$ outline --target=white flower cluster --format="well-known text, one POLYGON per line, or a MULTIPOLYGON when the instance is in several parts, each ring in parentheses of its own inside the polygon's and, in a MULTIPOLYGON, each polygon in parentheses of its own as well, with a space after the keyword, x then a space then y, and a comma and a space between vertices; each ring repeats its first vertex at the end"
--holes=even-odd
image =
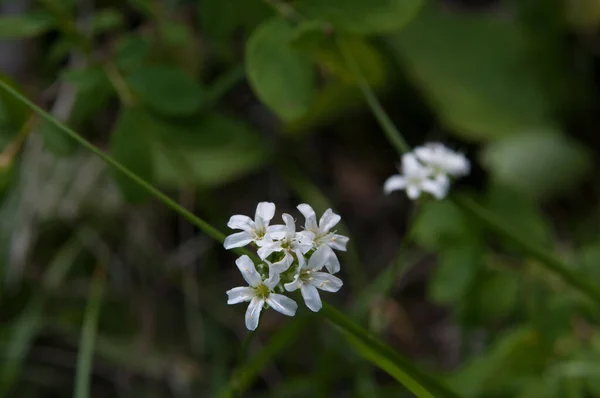
POLYGON ((343 285, 342 281, 333 275, 340 270, 340 263, 334 250, 345 251, 349 238, 330 230, 341 221, 341 217, 328 208, 317 223, 316 212, 308 204, 301 204, 296 207, 305 217, 305 229, 297 232, 293 217, 288 214, 281 215, 285 225, 269 225, 275 214, 275 204, 268 202, 262 202, 257 206, 254 220, 245 215, 233 215, 226 226, 242 231, 228 236, 223 243, 226 249, 241 247, 251 244, 255 246, 262 263, 255 265, 249 256, 243 255, 236 260, 236 264, 249 286, 233 288, 227 292, 229 305, 250 301, 245 318, 246 327, 251 331, 257 328, 261 311, 270 307, 287 316, 295 315, 297 308, 296 302, 281 293, 300 290, 306 305, 311 311, 318 312, 323 306, 317 289, 329 292, 337 292, 343 285), (329 272, 321 272, 324 267, 329 272))
POLYGON ((422 192, 429 193, 437 199, 442 199, 447 195, 450 185, 450 177, 459 177, 467 175, 470 171, 470 164, 468 159, 461 153, 456 152, 439 143, 429 143, 414 149, 412 152, 403 155, 402 159, 401 174, 391 176, 384 182, 384 192, 388 194, 397 190, 405 190, 409 198, 413 200, 419 198, 422 192))

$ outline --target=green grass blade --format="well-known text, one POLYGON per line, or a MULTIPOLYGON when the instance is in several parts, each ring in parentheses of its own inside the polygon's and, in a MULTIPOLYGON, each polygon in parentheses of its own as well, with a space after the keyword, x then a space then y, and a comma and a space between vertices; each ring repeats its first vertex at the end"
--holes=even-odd
MULTIPOLYGON (((19 376, 23 363, 33 340, 42 326, 43 318, 43 313, 46 297, 45 291, 39 291, 31 297, 19 317, 10 336, 7 351, 4 359, 0 366, 0 397, 8 396, 10 390, 19 376)), ((65 244, 50 263, 44 277, 44 289, 53 289, 58 286, 70 268, 76 256, 81 250, 81 245, 77 239, 72 239, 65 244)))
POLYGON ((95 273, 91 283, 91 289, 88 303, 85 312, 77 362, 75 386, 74 391, 74 398, 89 398, 90 394, 90 382, 93 356, 96 337, 98 320, 104 291, 105 279, 105 273, 104 269, 99 267, 95 273))
POLYGON ((348 337, 352 346, 365 358, 388 373, 419 398, 440 397, 455 398, 459 396, 434 377, 417 368, 411 361, 403 357, 391 348, 353 322, 340 312, 328 304, 324 304, 321 313, 343 333, 348 337))

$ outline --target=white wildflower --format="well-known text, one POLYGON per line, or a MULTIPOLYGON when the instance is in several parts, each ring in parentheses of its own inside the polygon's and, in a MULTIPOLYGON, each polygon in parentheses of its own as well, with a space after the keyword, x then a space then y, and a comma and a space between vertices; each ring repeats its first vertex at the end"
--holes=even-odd
POLYGON ((469 174, 470 170, 470 164, 467 158, 461 153, 456 152, 452 150, 440 143, 429 143, 422 146, 415 148, 413 152, 418 159, 426 166, 431 169, 434 178, 442 183, 449 184, 449 180, 448 176, 459 177, 469 174))
POLYGON ((327 260, 325 265, 330 273, 337 273, 340 269, 340 263, 333 249, 342 251, 346 251, 346 248, 349 238, 329 231, 340 222, 341 218, 339 215, 334 213, 331 209, 327 209, 323 214, 318 223, 315 211, 309 204, 301 204, 296 207, 305 216, 305 230, 298 233, 299 235, 314 236, 313 240, 316 249, 322 248, 327 254, 327 260))
POLYGON ((296 233, 295 222, 291 215, 285 213, 281 216, 284 221, 285 225, 275 225, 268 227, 266 236, 262 240, 257 242, 259 248, 257 253, 260 258, 264 260, 272 254, 277 252, 281 252, 285 255, 281 260, 273 264, 276 267, 285 271, 294 261, 294 253, 300 265, 304 264, 305 261, 304 256, 313 246, 314 235, 310 234, 300 235, 296 233))
POLYGON ((449 182, 440 180, 434 180, 432 169, 420 163, 413 153, 403 154, 402 161, 402 174, 394 175, 388 178, 384 184, 384 192, 387 194, 397 190, 406 190, 407 196, 411 199, 417 199, 421 194, 421 192, 426 192, 431 194, 438 199, 445 197, 449 187, 449 182))
POLYGON ((247 216, 243 215, 233 215, 227 224, 228 228, 242 230, 242 232, 232 234, 226 237, 224 244, 225 249, 237 248, 245 246, 252 242, 258 243, 263 239, 265 235, 270 222, 274 216, 275 210, 275 204, 268 202, 260 202, 257 206, 254 220, 247 216))
POLYGON ((280 277, 278 273, 274 273, 267 280, 263 280, 262 276, 258 273, 252 261, 248 256, 244 255, 236 260, 236 264, 246 282, 250 285, 246 287, 237 287, 227 291, 229 305, 244 302, 250 302, 246 312, 245 319, 246 327, 250 330, 255 330, 258 326, 260 314, 265 304, 277 311, 288 316, 294 316, 297 309, 297 303, 291 299, 283 295, 272 292, 280 281, 280 277))
POLYGON ((299 267, 296 275, 293 281, 284 285, 285 289, 291 292, 300 289, 306 305, 312 311, 317 312, 322 308, 322 304, 319 293, 317 289, 330 292, 336 292, 342 287, 343 283, 340 279, 326 272, 319 272, 325 265, 329 258, 328 246, 324 245, 314 252, 310 258, 307 265, 299 267))

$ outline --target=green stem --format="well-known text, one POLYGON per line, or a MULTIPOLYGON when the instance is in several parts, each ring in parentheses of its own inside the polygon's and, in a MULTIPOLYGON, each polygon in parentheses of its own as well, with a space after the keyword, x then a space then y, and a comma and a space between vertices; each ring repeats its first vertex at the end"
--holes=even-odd
POLYGON ((105 279, 106 277, 104 268, 98 267, 92 280, 90 296, 85 313, 80 342, 77 362, 76 379, 74 394, 74 398, 88 398, 90 395, 90 382, 92 367, 92 363, 96 338, 98 322, 104 290, 105 279))
POLYGON ((374 115, 382 128, 387 138, 400 155, 410 152, 411 149, 404 139, 402 135, 387 115, 362 72, 358 63, 350 48, 343 38, 338 38, 338 45, 342 55, 350 70, 353 74, 357 83, 374 115))
POLYGON ((223 242, 225 238, 224 234, 180 205, 175 201, 125 167, 81 136, 71 129, 57 120, 0 79, 0 87, 30 108, 44 119, 64 132, 82 146, 125 175, 148 192, 157 198, 170 208, 189 221, 212 238, 219 242, 223 242))
POLYGON ((384 343, 350 320, 344 315, 336 309, 328 304, 324 303, 321 313, 332 323, 344 331, 352 339, 359 342, 363 346, 369 349, 371 355, 376 356, 381 359, 374 362, 389 373, 394 373, 394 377, 413 393, 419 397, 443 397, 458 398, 459 396, 440 381, 419 369, 407 359, 403 357, 384 343))
POLYGON ((474 216, 499 234, 509 239, 525 253, 538 260, 547 269, 561 277, 563 281, 582 292, 596 302, 600 304, 600 289, 597 284, 583 275, 575 271, 564 261, 551 253, 546 249, 538 246, 507 225, 493 214, 470 198, 464 197, 456 197, 452 200, 464 211, 474 216))

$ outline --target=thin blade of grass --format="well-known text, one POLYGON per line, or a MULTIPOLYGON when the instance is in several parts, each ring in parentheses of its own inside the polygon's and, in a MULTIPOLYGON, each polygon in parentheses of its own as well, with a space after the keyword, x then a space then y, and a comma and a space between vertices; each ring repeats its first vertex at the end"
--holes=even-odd
POLYGON ((105 271, 102 267, 98 267, 95 273, 91 283, 89 300, 85 312, 79 348, 76 371, 76 377, 74 391, 74 398, 89 398, 90 394, 90 383, 93 357, 99 316, 103 297, 105 282, 105 271))
MULTIPOLYGON (((7 351, 0 367, 0 397, 7 396, 18 377, 32 342, 43 325, 43 312, 46 299, 46 291, 39 291, 31 297, 19 317, 10 336, 7 351)), ((76 238, 67 242, 59 251, 49 265, 44 277, 44 288, 48 290, 55 289, 61 282, 73 263, 75 258, 81 250, 81 245, 76 238)))
POLYGON ((328 304, 324 304, 321 313, 342 332, 345 336, 350 337, 349 341, 356 351, 368 360, 388 373, 419 398, 440 397, 455 398, 459 396, 444 384, 433 376, 419 369, 409 360, 403 357, 391 348, 353 322, 340 312, 328 304))

